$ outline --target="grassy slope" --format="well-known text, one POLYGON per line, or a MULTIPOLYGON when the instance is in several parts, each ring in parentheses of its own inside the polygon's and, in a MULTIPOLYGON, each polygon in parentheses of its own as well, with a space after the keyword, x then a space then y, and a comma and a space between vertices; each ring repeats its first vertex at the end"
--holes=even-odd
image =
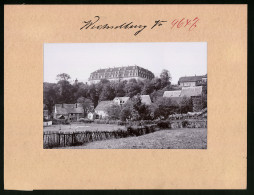
POLYGON ((85 144, 81 146, 73 147, 67 147, 73 149, 207 149, 207 129, 176 129, 174 130, 163 130, 137 137, 133 137, 118 139, 99 141, 94 142, 85 144))

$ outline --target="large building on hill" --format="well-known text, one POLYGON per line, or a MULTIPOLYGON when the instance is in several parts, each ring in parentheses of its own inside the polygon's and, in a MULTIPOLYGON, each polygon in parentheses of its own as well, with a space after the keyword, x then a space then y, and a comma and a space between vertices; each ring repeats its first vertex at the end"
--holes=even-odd
POLYGON ((130 66, 118 67, 102 69, 97 70, 91 73, 91 74, 88 80, 89 80, 90 83, 96 83, 100 82, 101 79, 106 79, 112 81, 117 81, 128 80, 133 79, 133 78, 138 80, 138 79, 142 80, 147 79, 152 79, 154 78, 154 74, 150 71, 141 67, 134 65, 136 66, 130 66))

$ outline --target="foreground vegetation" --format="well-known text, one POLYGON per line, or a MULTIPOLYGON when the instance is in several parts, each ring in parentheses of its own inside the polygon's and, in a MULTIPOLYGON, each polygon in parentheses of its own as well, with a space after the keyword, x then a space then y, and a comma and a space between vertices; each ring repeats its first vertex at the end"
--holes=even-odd
POLYGON ((67 131, 72 131, 70 132, 77 131, 109 131, 124 130, 126 129, 125 126, 121 126, 113 124, 106 124, 108 125, 103 124, 89 123, 90 124, 80 123, 76 123, 78 124, 62 125, 54 125, 46 127, 43 128, 44 131, 59 131, 59 130, 64 132, 67 131))
POLYGON ((93 142, 84 144, 82 146, 64 147, 70 149, 207 149, 207 128, 198 128, 200 129, 195 128, 191 129, 192 128, 184 128, 182 129, 172 129, 157 131, 153 133, 148 134, 136 137, 132 137, 117 139, 98 141, 93 142))

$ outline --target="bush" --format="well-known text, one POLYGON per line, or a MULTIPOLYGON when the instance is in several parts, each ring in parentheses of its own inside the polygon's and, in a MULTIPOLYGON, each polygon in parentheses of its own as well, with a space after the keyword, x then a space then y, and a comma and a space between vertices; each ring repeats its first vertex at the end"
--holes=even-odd
POLYGON ((79 122, 88 123, 92 123, 93 121, 93 120, 81 118, 77 121, 79 122))
POLYGON ((183 121, 182 122, 182 127, 185 128, 188 126, 188 122, 189 121, 185 120, 183 121))
POLYGON ((170 128, 170 122, 168 121, 159 121, 157 124, 158 127, 162 129, 170 128))

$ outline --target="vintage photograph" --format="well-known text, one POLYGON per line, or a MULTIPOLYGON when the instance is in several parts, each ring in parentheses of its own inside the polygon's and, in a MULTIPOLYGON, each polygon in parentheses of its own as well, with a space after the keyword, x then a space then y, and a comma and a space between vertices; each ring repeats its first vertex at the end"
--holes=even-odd
POLYGON ((152 42, 150 43, 44 43, 43 96, 43 149, 49 149, 207 149, 207 42, 152 42))

